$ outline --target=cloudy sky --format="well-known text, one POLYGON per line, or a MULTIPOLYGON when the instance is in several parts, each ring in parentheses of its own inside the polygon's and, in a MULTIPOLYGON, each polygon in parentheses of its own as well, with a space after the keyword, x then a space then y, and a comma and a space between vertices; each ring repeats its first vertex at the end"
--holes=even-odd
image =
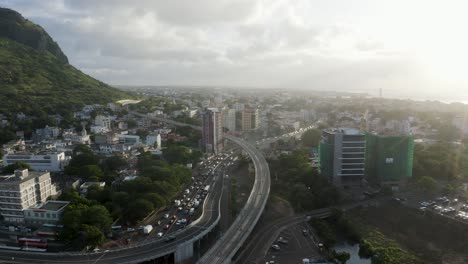
POLYGON ((92 76, 111 84, 140 85, 208 85, 297 88, 320 90, 340 90, 367 91, 375 94, 381 87, 385 92, 407 96, 423 93, 429 95, 448 94, 468 97, 468 74, 464 74, 468 65, 467 2, 455 0, 438 1, 424 0, 340 0, 154 0, 98 0, 0 0, 0 6, 12 8, 46 29, 62 48, 73 65, 92 76))

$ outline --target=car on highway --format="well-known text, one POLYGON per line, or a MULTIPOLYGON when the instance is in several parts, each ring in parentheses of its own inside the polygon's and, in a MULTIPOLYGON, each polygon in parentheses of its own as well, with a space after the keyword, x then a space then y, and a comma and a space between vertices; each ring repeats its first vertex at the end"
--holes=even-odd
POLYGON ((167 237, 166 237, 164 241, 166 242, 170 242, 176 239, 176 236, 172 235, 167 237))
POLYGON ((165 234, 162 232, 158 232, 157 235, 158 238, 160 238, 165 234))
POLYGON ((279 245, 275 244, 274 244, 270 247, 275 250, 280 250, 281 248, 279 245))
POLYGON ((277 239, 278 244, 279 243, 284 244, 288 244, 288 240, 284 239, 286 238, 280 237, 277 239))

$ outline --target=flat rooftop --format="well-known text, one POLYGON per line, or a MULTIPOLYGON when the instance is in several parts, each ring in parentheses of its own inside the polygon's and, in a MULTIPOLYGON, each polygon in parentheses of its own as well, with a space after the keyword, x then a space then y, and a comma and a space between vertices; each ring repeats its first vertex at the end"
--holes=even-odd
POLYGON ((39 209, 54 211, 57 211, 65 207, 70 203, 66 201, 49 201, 47 202, 41 206, 40 207, 39 209))
POLYGON ((22 178, 17 177, 15 174, 9 175, 0 175, 0 184, 17 184, 20 182, 24 182, 29 180, 33 178, 39 177, 45 174, 48 174, 49 172, 29 171, 28 172, 28 176, 26 176, 22 178))
POLYGON ((355 128, 333 128, 335 129, 330 129, 324 130, 327 132, 331 134, 334 134, 341 133, 345 135, 363 135, 363 133, 361 133, 359 129, 355 128))

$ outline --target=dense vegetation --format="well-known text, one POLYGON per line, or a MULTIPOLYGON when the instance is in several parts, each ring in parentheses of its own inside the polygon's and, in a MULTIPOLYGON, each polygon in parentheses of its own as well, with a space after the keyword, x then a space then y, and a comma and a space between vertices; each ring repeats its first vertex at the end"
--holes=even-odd
POLYGON ((58 46, 42 28, 22 18, 20 14, 7 9, 0 8, 0 102, 0 112, 7 115, 21 112, 39 118, 45 119, 48 114, 56 114, 67 115, 85 105, 98 103, 103 104, 117 100, 132 97, 126 93, 111 87, 83 73, 67 63, 67 59, 58 46))
POLYGON ((462 145, 457 146, 447 143, 440 143, 432 145, 423 145, 415 144, 413 171, 415 177, 429 176, 435 179, 445 180, 468 179, 468 149, 462 145))
POLYGON ((466 246, 468 242, 468 238, 466 235, 468 228, 465 224, 449 220, 444 216, 433 213, 422 213, 418 210, 401 205, 397 203, 388 203, 378 207, 372 207, 356 209, 350 212, 350 216, 353 221, 359 227, 367 227, 362 229, 364 238, 371 244, 371 248, 378 248, 383 236, 395 241, 400 245, 424 259, 424 263, 466 263, 466 246))
POLYGON ((360 243, 360 248, 359 255, 362 257, 371 258, 372 264, 394 264, 401 263, 410 264, 423 263, 421 260, 412 254, 402 249, 400 245, 395 241, 387 237, 376 229, 362 225, 358 225, 353 221, 343 215, 339 210, 335 210, 329 218, 325 219, 311 219, 309 222, 314 228, 323 243, 326 255, 331 259, 337 260, 343 263, 340 259, 346 260, 346 256, 341 253, 336 253, 333 248, 339 235, 351 243, 360 243))
POLYGON ((174 111, 181 110, 185 109, 187 107, 185 105, 180 103, 174 102, 174 100, 170 98, 166 97, 152 96, 154 97, 145 98, 147 99, 143 100, 137 104, 130 105, 130 110, 136 111, 144 113, 154 112, 156 110, 160 110, 167 114, 168 114, 174 111))
POLYGON ((336 204, 340 199, 338 190, 323 177, 319 176, 318 172, 309 165, 308 158, 308 152, 305 150, 297 150, 289 154, 282 154, 275 160, 270 160, 269 162, 272 179, 272 191, 277 194, 287 199, 292 205, 296 212, 311 210, 336 204))
POLYGON ((139 155, 137 163, 138 177, 133 180, 126 181, 116 180, 118 176, 117 171, 126 167, 126 161, 118 156, 103 158, 96 155, 85 145, 80 145, 73 150, 73 159, 64 172, 69 175, 77 175, 85 181, 105 181, 107 185, 103 188, 93 186, 88 189, 86 197, 82 197, 75 190, 68 190, 61 195, 60 200, 71 201, 72 205, 67 208, 62 221, 64 226, 61 236, 68 241, 74 241, 73 246, 79 248, 85 245, 82 241, 94 246, 100 245, 104 240, 105 235, 109 232, 110 224, 115 220, 125 225, 130 224, 135 224, 153 211, 164 207, 172 201, 174 197, 191 179, 191 170, 184 165, 196 162, 199 158, 200 153, 185 146, 173 144, 166 149, 163 158, 145 151, 139 155), (89 212, 96 212, 100 214, 99 220, 89 217, 89 212))
POLYGON ((318 146, 321 139, 321 131, 318 129, 310 129, 303 133, 301 137, 301 140, 304 145, 308 147, 316 147, 318 146))
POLYGON ((72 204, 67 207, 61 220, 61 221, 64 226, 60 233, 60 237, 65 240, 71 242, 71 246, 75 248, 82 248, 86 246, 95 247, 101 245, 105 239, 105 235, 109 233, 111 228, 112 219, 108 211, 104 206, 97 204, 93 204, 87 199, 82 197, 75 191, 69 191, 62 194, 61 199, 72 201, 72 204))
POLYGON ((416 144, 414 149, 413 172, 413 177, 411 180, 414 186, 427 194, 434 194, 441 191, 444 195, 449 195, 455 193, 460 183, 465 182, 468 178, 468 149, 463 145, 455 145, 447 142, 443 143, 441 142, 433 145, 424 145, 416 144))

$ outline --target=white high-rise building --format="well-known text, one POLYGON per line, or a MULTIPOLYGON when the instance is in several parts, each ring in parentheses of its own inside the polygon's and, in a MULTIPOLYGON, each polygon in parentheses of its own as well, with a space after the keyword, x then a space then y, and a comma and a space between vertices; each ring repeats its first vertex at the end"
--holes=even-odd
POLYGON ((52 184, 49 172, 30 172, 26 169, 24 170, 16 170, 14 175, 0 176, 0 212, 5 221, 13 223, 24 223, 24 217, 23 210, 46 201, 48 197, 58 194, 57 193, 56 185, 52 184))
POLYGON ((223 147, 223 143, 222 114, 217 108, 209 108, 205 110, 202 116, 202 142, 203 150, 208 153, 214 153, 216 154, 222 151, 223 147))
POLYGON ((236 129, 236 110, 234 109, 228 109, 223 111, 223 127, 227 128, 230 131, 235 131, 236 129))

